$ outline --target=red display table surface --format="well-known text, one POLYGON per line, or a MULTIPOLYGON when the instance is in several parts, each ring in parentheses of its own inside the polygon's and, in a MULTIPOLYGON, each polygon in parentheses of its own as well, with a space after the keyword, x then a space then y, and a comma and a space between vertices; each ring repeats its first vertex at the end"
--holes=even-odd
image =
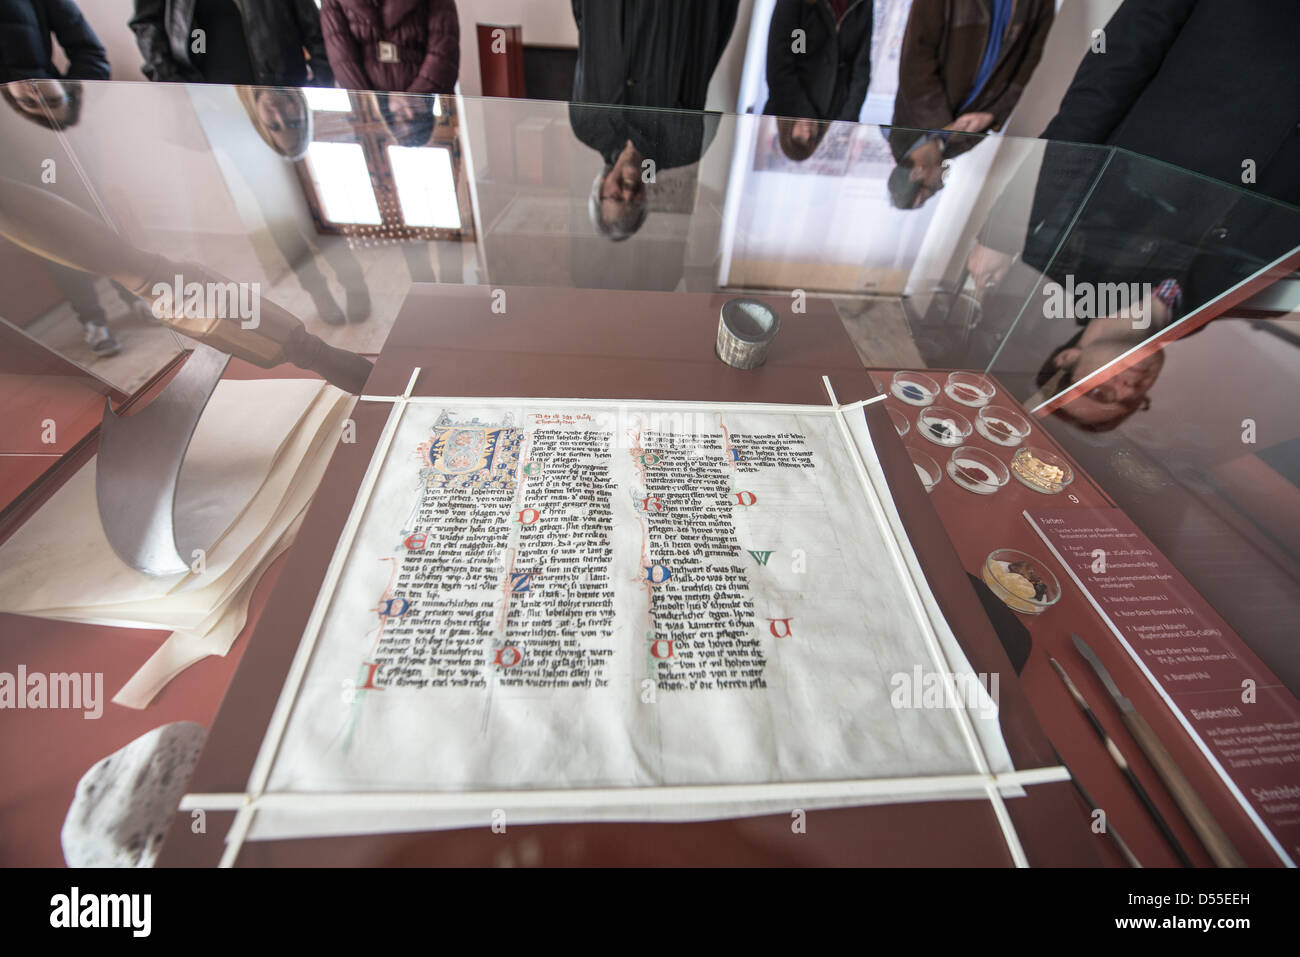
MULTIPOLYGON (((490 288, 416 286, 398 318, 367 386, 367 394, 394 395, 403 392, 415 367, 422 370, 415 392, 424 395, 825 403, 821 375, 829 375, 841 402, 869 397, 874 390, 830 304, 812 301, 807 314, 787 318, 766 365, 750 373, 727 368, 712 354, 719 308, 728 296, 507 288, 507 315, 493 314, 490 288)), ((512 828, 496 835, 487 827, 449 832, 244 843, 237 865, 306 864, 779 864, 1008 865, 1012 860, 990 807, 985 801, 946 801, 808 813, 807 834, 794 833, 789 815, 689 824, 571 824, 512 828)), ((348 511, 388 413, 387 403, 361 402, 354 413, 358 441, 338 448, 221 710, 189 791, 199 793, 241 793, 348 511)), ((869 418, 887 472, 896 478, 898 502, 936 596, 977 670, 1000 672, 1003 731, 1018 768, 1050 767, 1056 761, 928 498, 917 483, 897 480, 914 472, 890 425, 869 418)), ((1035 785, 1007 805, 1031 864, 1097 864, 1099 840, 1088 831, 1086 812, 1067 783, 1035 785)), ((231 812, 208 812, 206 833, 194 834, 189 812, 177 814, 160 862, 172 865, 209 865, 219 860, 231 812)))
MULTIPOLYGON (((1021 674, 1022 686, 1053 745, 1144 866, 1177 866, 1177 860, 1049 664, 1054 656, 1075 683, 1116 742, 1195 864, 1209 866, 1212 862, 1139 747, 1127 731, 1106 690, 1071 644, 1070 633, 1077 633, 1093 648, 1122 690, 1151 725, 1249 865, 1280 865, 1279 860, 1196 746, 1022 513, 1041 509, 1114 507, 1113 501, 1034 418, 994 379, 998 394, 989 403, 1013 409, 1030 421, 1034 429, 1022 444, 1052 451, 1070 461, 1076 479, 1060 493, 1050 495, 1032 491, 1013 477, 993 496, 977 495, 955 484, 946 473, 929 497, 965 569, 977 578, 990 551, 1011 547, 1041 559, 1063 587, 1060 601, 1040 615, 1019 615, 1032 637, 1032 652, 1021 674)), ((883 405, 904 414, 911 426, 900 442, 928 453, 942 468, 952 452, 920 436, 915 425, 920 410, 888 393, 894 370, 872 370, 872 378, 887 397, 883 405)), ((996 445, 975 431, 963 444, 990 451, 1008 466, 1016 449, 996 445)), ((973 422, 977 412, 941 396, 935 403, 957 410, 973 422)), ((923 370, 942 385, 949 370, 923 370)))

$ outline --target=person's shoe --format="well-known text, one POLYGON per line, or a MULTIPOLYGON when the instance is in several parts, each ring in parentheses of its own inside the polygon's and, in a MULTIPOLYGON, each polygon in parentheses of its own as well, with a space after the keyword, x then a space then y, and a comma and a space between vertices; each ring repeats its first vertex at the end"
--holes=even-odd
POLYGON ((138 320, 145 323, 152 323, 157 321, 152 308, 151 304, 142 299, 138 298, 131 304, 132 311, 138 320))
POLYGON ((349 289, 346 293, 346 309, 348 320, 355 323, 366 320, 370 315, 372 306, 367 287, 356 290, 349 289))
POLYGON ((347 320, 343 311, 327 292, 313 297, 317 312, 321 319, 329 325, 344 325, 347 320))
POLYGON ((84 328, 84 334, 85 340, 97 357, 106 357, 117 354, 120 350, 121 345, 104 323, 87 323, 84 328))

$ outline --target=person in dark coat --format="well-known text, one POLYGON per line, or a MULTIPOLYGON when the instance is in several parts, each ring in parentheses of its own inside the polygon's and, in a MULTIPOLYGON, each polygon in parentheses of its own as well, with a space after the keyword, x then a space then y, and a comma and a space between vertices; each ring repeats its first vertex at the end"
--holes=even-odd
MULTIPOLYGON (((1025 262, 1059 282, 1063 271, 1093 282, 1174 281, 1177 293, 1167 309, 1166 323, 1177 320, 1300 245, 1300 210, 1270 200, 1300 206, 1300 5, 1290 0, 1261 0, 1246 5, 1227 0, 1125 0, 1105 27, 1099 42, 1086 54, 1043 138, 1121 148, 1116 154, 1050 142, 1046 147, 1036 189, 1014 191, 999 202, 967 261, 977 286, 999 284, 1019 250, 1025 262), (1140 154, 1232 185, 1223 188, 1131 154, 1140 154), (1014 229, 1030 200, 1028 234, 1014 229)), ((1075 358, 1074 340, 1053 354, 1052 366, 1065 374, 1065 384, 1081 379, 1098 364, 1075 358)), ((1107 413, 1089 408, 1093 427, 1107 413)), ((1076 401, 1062 410, 1078 419, 1076 401)))
POLYGON ((349 89, 418 94, 451 94, 458 79, 460 30, 455 0, 323 0, 321 8, 322 28, 329 60, 339 86, 349 89))
POLYGON ((898 208, 916 208, 942 187, 943 162, 969 150, 981 140, 975 135, 1003 127, 1038 63, 1054 17, 1053 0, 913 0, 900 52, 898 89, 888 142, 898 165, 890 179, 891 199, 898 208))
MULTIPOLYGON (((1228 0, 1125 0, 1104 29, 1105 52, 1087 52, 1055 116, 1041 135, 1048 140, 1120 147, 1294 206, 1300 206, 1300 13, 1300 5, 1290 0, 1264 0, 1244 5, 1228 0)), ((1284 223, 1294 222, 1292 211, 1257 202, 1237 202, 1232 210, 1215 210, 1211 221, 1199 222, 1191 245, 1200 250, 1223 249, 1219 263, 1236 262, 1230 273, 1189 292, 1189 307, 1215 295, 1233 275, 1243 279, 1290 239, 1284 223)), ((1064 166, 1082 163, 1081 151, 1049 148, 1031 210, 1031 226, 1065 221, 1060 204, 1077 206, 1091 180, 1064 166)), ((985 234, 992 242, 973 251, 969 268, 980 285, 1000 282, 1010 260, 1006 252, 1025 248, 1028 261, 1060 238, 1040 228, 1028 238, 1000 233, 997 220, 1015 222, 1015 215, 994 217, 985 234)), ((1226 191, 1202 189, 1202 195, 1229 196, 1226 191)))
POLYGON ((811 155, 829 127, 828 120, 857 121, 870 86, 870 56, 873 22, 872 0, 777 0, 769 26, 766 67, 769 96, 762 113, 785 118, 779 126, 779 143, 789 158, 801 161, 811 155))
POLYGON ((1300 5, 1290 0, 1256 0, 1247 4, 1223 0, 1126 0, 1104 28, 1105 50, 1086 53, 1056 113, 1041 136, 1051 140, 1121 147, 1241 187, 1244 159, 1252 159, 1258 171, 1249 189, 1300 206, 1300 162, 1295 161, 1300 122, 1300 5))
POLYGON ((0 0, 0 84, 25 79, 109 79, 110 71, 105 49, 73 0, 0 0), (68 71, 61 73, 53 63, 53 38, 57 40, 69 62, 68 71))
POLYGON ((293 87, 333 85, 333 74, 329 65, 321 29, 320 16, 314 0, 135 0, 135 13, 129 23, 145 61, 141 72, 154 81, 197 82, 293 87))
POLYGON ((709 82, 734 27, 739 0, 572 0, 580 40, 569 116, 575 135, 604 158, 604 170, 594 181, 588 209, 598 231, 614 241, 628 238, 643 224, 647 207, 647 186, 653 182, 654 171, 684 166, 699 160, 716 130, 717 116, 703 116, 709 82), (658 106, 661 110, 627 109, 658 106))
POLYGON ((82 91, 78 79, 109 79, 110 69, 105 49, 73 0, 0 0, 0 85, 23 79, 33 82, 3 88, 3 96, 8 105, 34 122, 47 128, 58 129, 75 124, 79 116, 82 91), (68 70, 61 73, 53 63, 53 43, 56 38, 68 59, 68 70))

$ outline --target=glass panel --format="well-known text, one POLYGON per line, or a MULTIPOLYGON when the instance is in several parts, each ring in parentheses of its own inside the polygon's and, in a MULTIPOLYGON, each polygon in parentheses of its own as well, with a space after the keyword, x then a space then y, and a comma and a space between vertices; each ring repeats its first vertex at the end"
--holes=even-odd
MULTIPOLYGON (((1117 504, 1292 690, 1300 688, 1300 660, 1292 636, 1300 612, 1296 314, 1251 314, 1243 299, 1295 266, 1300 210, 1110 147, 950 133, 944 161, 924 159, 925 131, 838 122, 801 128, 797 122, 754 116, 466 97, 236 87, 85 83, 79 119, 56 130, 0 110, 0 187, 9 198, 30 194, 45 159, 55 159, 58 182, 37 194, 35 213, 2 202, 2 233, 29 251, 43 272, 79 265, 103 302, 113 295, 113 282, 129 290, 109 327, 122 335, 122 366, 79 346, 75 318, 44 313, 15 322, 20 288, 5 289, 5 319, 55 354, 135 393, 203 330, 171 326, 138 307, 158 284, 194 272, 257 288, 267 303, 341 351, 379 355, 412 283, 765 296, 796 323, 807 310, 838 318, 882 390, 897 369, 926 370, 941 390, 952 369, 984 372, 1043 442, 1049 438, 1085 472, 1097 502, 1117 504), (36 334, 31 318, 60 329, 57 335, 36 334)), ((926 450, 939 466, 935 503, 968 571, 978 578, 985 555, 1024 528, 1022 509, 982 519, 978 549, 962 536, 971 508, 987 500, 959 499, 945 507, 950 452, 922 437, 916 408, 900 407, 910 448, 926 450)), ((252 363, 266 359, 265 341, 224 326, 213 342, 252 363)), ((608 350, 636 356, 637 340, 609 339, 608 350)))

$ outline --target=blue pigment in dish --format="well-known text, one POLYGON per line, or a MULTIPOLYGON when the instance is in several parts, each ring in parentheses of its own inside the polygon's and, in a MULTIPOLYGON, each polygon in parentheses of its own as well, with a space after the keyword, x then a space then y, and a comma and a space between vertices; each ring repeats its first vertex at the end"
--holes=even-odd
POLYGON ((918 386, 911 384, 904 384, 901 389, 902 394, 907 398, 915 400, 920 400, 925 398, 925 394, 918 386))

